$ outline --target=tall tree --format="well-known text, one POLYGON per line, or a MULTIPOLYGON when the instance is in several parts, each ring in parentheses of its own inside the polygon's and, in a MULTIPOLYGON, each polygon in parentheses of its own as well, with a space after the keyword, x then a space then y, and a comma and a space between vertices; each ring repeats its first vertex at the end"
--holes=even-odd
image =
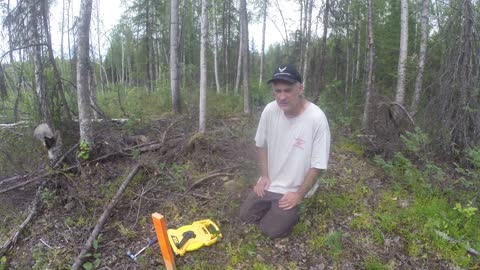
POLYGON ((89 58, 89 52, 90 28, 92 8, 92 0, 82 0, 80 8, 80 18, 78 30, 77 61, 77 93, 79 117, 80 135, 80 139, 88 144, 90 148, 94 148, 94 143, 92 121, 92 111, 90 98, 89 79, 89 67, 90 63, 89 58))
POLYGON ((217 23, 217 19, 216 6, 214 2, 213 6, 214 20, 213 18, 214 24, 214 73, 215 79, 216 91, 217 95, 220 94, 221 90, 218 68, 218 40, 217 23))
POLYGON ((420 43, 419 56, 415 86, 414 96, 412 100, 410 111, 412 115, 416 115, 422 89, 423 77, 425 63, 425 59, 427 47, 428 32, 428 28, 429 4, 430 0, 423 0, 422 14, 421 23, 421 38, 420 43))
POLYGON ((346 52, 345 77, 344 94, 346 98, 348 95, 349 78, 350 66, 350 36, 349 15, 349 11, 350 5, 349 0, 346 0, 346 14, 345 12, 346 19, 345 23, 346 23, 346 42, 345 48, 346 46, 346 52))
POLYGON ((180 113, 181 109, 180 92, 179 86, 178 61, 178 24, 179 26, 178 20, 179 4, 178 0, 171 0, 170 2, 171 6, 170 13, 170 76, 171 89, 172 103, 172 108, 174 113, 180 113))
POLYGON ((199 132, 204 133, 206 128, 206 103, 207 81, 207 54, 208 32, 208 0, 202 0, 202 4, 201 9, 202 10, 201 17, 201 44, 200 51, 200 87, 199 110, 199 132))
MULTIPOLYGON (((235 82, 234 89, 234 93, 235 95, 238 94, 239 87, 240 83, 241 73, 242 62, 243 40, 242 42, 243 33, 242 24, 240 24, 239 34, 238 49, 237 65, 236 72, 235 82)), ((241 1, 243 0, 239 0, 241 1)))
POLYGON ((263 3, 263 9, 262 13, 263 17, 262 26, 262 39, 261 48, 260 59, 259 78, 259 86, 262 84, 263 76, 264 63, 265 51, 265 40, 266 24, 267 12, 268 4, 268 0, 264 0, 263 3))
POLYGON ((408 0, 401 0, 401 21, 400 44, 400 48, 398 64, 398 75, 395 102, 401 105, 403 105, 405 97, 405 91, 406 71, 406 67, 408 52, 408 0))
POLYGON ((243 89, 244 99, 243 103, 244 113, 249 115, 250 111, 250 106, 249 101, 250 97, 249 92, 249 55, 248 32, 248 20, 246 0, 240 0, 240 23, 242 27, 241 39, 242 49, 242 57, 243 89))
MULTIPOLYGON (((98 58, 100 68, 103 69, 103 62, 101 50, 101 39, 100 20, 100 0, 96 0, 96 12, 97 34, 97 46, 98 54, 99 60, 98 58)), ((100 83, 102 92, 104 93, 104 81, 102 71, 101 69, 99 72, 100 83)), ((108 78, 106 78, 107 80, 108 82, 108 78)))
POLYGON ((53 121, 50 110, 49 106, 48 97, 47 91, 44 84, 44 66, 42 60, 42 49, 40 44, 42 43, 40 35, 41 31, 40 30, 39 20, 43 17, 39 14, 38 5, 32 3, 30 6, 30 31, 31 39, 36 46, 33 47, 34 78, 35 85, 35 89, 38 99, 42 120, 52 129, 53 125, 53 121))
POLYGON ((314 1, 313 0, 309 0, 308 8, 308 12, 305 15, 307 27, 306 32, 305 43, 305 47, 303 59, 303 73, 302 71, 304 84, 306 84, 308 72, 308 57, 309 47, 311 36, 312 15, 314 1))
POLYGON ((330 9, 330 2, 329 0, 325 0, 324 14, 323 19, 323 34, 321 44, 320 69, 319 67, 320 72, 319 77, 319 85, 314 94, 314 102, 316 103, 318 100, 320 93, 323 89, 326 83, 325 80, 326 80, 326 76, 327 54, 327 37, 328 25, 330 9))
POLYGON ((372 103, 371 99, 375 90, 374 86, 375 78, 375 48, 373 26, 373 9, 374 11, 373 2, 375 0, 368 0, 368 53, 368 73, 366 85, 365 96, 364 111, 362 121, 362 130, 367 133, 370 125, 370 118, 372 103))
POLYGON ((48 0, 42 0, 40 4, 41 11, 43 20, 43 26, 47 43, 48 58, 53 70, 53 73, 55 81, 55 85, 56 95, 60 94, 61 101, 61 105, 64 115, 65 119, 71 120, 71 116, 69 107, 65 96, 65 92, 61 74, 54 57, 50 32, 50 27, 48 19, 49 17, 49 11, 48 0))

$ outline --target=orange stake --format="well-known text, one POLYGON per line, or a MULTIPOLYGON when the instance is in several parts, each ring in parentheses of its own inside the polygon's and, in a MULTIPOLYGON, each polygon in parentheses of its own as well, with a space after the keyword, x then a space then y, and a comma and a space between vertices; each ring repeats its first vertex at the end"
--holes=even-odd
POLYGON ((158 240, 160 248, 164 261, 167 270, 175 270, 176 268, 175 264, 175 260, 170 244, 167 233, 166 222, 164 216, 158 213, 153 213, 152 218, 154 226, 158 240))

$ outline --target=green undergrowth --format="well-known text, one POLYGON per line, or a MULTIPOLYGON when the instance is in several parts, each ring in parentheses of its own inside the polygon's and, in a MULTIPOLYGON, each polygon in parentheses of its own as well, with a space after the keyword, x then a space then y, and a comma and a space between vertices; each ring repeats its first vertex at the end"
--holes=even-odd
MULTIPOLYGON (((480 260, 466 251, 469 247, 480 251, 480 216, 478 212, 478 201, 475 189, 463 189, 450 183, 461 182, 454 176, 448 176, 441 167, 429 160, 427 151, 428 139, 424 133, 417 129, 414 133, 408 133, 402 138, 405 145, 405 151, 396 153, 392 160, 386 161, 376 157, 375 162, 382 167, 386 174, 391 178, 392 184, 391 190, 384 191, 374 215, 374 221, 383 234, 398 234, 406 240, 406 252, 413 257, 427 258, 435 254, 444 259, 450 260, 460 267, 470 267, 479 266, 480 260)), ((475 162, 479 156, 477 151, 472 150, 468 155, 473 165, 468 169, 457 170, 462 181, 477 181, 473 176, 479 173, 479 164, 475 162)))

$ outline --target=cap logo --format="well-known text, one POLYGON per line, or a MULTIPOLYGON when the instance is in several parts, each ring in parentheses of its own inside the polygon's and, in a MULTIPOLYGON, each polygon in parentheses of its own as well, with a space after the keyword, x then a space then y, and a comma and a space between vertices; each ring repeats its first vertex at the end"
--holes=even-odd
POLYGON ((278 70, 281 72, 284 72, 285 71, 287 67, 281 68, 279 66, 278 70))

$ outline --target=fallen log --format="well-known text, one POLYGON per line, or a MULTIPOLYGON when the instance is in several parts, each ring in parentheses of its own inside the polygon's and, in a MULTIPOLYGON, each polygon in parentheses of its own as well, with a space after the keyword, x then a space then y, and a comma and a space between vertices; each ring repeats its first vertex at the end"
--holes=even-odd
POLYGON ((130 182, 139 171, 140 165, 136 163, 133 167, 127 177, 122 184, 115 195, 106 207, 103 213, 98 220, 88 239, 76 259, 71 269, 76 270, 80 269, 87 253, 92 247, 94 241, 98 236, 102 228, 110 214, 113 208, 118 202, 130 182))
POLYGON ((10 237, 0 248, 0 257, 1 257, 13 247, 18 239, 19 236, 26 226, 31 222, 33 218, 37 213, 38 206, 40 202, 40 195, 42 190, 45 185, 46 181, 43 181, 37 189, 34 199, 31 206, 30 207, 30 212, 26 218, 22 223, 17 229, 10 237))

